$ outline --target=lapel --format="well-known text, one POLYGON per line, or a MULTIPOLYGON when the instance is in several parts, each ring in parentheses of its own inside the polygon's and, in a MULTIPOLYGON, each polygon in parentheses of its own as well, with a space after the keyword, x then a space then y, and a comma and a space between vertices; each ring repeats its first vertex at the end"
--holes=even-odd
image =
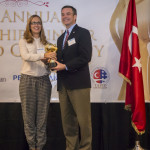
POLYGON ((65 33, 65 32, 61 35, 60 39, 60 43, 61 45, 60 46, 62 51, 63 44, 63 41, 65 33))
POLYGON ((68 40, 70 40, 70 39, 74 38, 77 28, 78 30, 78 25, 75 25, 75 26, 72 30, 69 36, 68 40))

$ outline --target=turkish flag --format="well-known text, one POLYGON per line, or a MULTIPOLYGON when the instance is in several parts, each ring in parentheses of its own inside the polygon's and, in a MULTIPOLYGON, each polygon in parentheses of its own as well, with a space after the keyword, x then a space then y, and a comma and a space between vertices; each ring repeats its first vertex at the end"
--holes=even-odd
POLYGON ((140 55, 139 47, 138 30, 137 20, 136 13, 136 9, 135 0, 130 0, 129 2, 127 14, 125 27, 123 41, 122 46, 122 50, 120 60, 119 72, 122 77, 127 81, 126 93, 125 108, 131 110, 132 114, 132 124, 134 128, 138 134, 142 134, 145 132, 146 120, 145 107, 144 92, 143 83, 142 70, 142 66, 140 60, 141 56, 140 55))

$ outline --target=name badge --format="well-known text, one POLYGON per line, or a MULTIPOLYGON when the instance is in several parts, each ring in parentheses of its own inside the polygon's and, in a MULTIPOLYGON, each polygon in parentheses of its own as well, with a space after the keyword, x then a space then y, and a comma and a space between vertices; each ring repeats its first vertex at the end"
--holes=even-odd
POLYGON ((38 48, 37 50, 37 54, 44 53, 45 53, 45 49, 43 48, 38 48))
POLYGON ((68 46, 70 46, 76 43, 75 38, 73 38, 68 41, 68 46))

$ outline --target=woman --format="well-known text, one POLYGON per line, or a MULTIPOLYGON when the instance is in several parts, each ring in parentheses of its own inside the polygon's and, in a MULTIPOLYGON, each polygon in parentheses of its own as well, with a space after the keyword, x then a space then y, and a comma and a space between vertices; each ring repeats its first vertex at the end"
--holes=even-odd
POLYGON ((44 48, 47 43, 46 36, 45 36, 41 18, 40 17, 36 15, 32 15, 28 20, 25 32, 24 33, 24 38, 19 41, 19 46, 20 52, 23 62, 22 68, 21 71, 21 77, 20 81, 19 90, 21 101, 22 110, 24 123, 24 128, 27 141, 29 145, 30 150, 42 150, 42 149, 46 142, 46 127, 47 119, 49 104, 51 93, 51 84, 49 78, 49 72, 46 68, 45 61, 46 63, 48 59, 55 59, 56 57, 56 53, 54 52, 45 53, 44 48))

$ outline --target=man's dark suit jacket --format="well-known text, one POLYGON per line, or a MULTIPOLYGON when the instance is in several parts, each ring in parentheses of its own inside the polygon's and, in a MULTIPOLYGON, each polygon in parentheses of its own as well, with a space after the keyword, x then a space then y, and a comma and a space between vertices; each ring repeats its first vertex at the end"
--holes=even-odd
POLYGON ((65 33, 64 33, 58 38, 57 43, 58 48, 57 53, 57 58, 58 62, 65 64, 66 64, 67 68, 67 70, 59 71, 57 73, 57 88, 58 92, 61 88, 61 84, 63 83, 65 85, 66 89, 75 89, 90 88, 91 86, 90 74, 89 69, 88 63, 90 62, 92 53, 92 46, 91 37, 89 31, 76 25, 75 26, 70 34, 68 38, 68 41, 74 38, 75 42, 75 43, 68 45, 68 42, 65 44, 64 50, 62 47, 63 47, 63 41, 65 33))

